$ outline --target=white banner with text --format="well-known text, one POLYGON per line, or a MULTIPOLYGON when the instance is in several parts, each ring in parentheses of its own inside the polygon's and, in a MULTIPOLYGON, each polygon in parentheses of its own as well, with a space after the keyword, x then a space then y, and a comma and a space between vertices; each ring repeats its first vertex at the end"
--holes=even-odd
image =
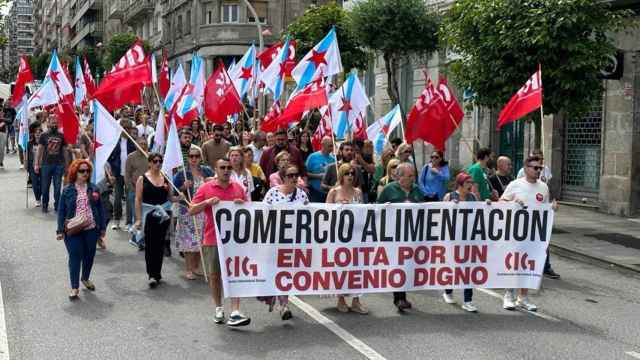
POLYGON ((219 254, 225 297, 367 293, 440 289, 481 288, 539 288, 555 214, 549 205, 524 207, 513 203, 449 202, 349 205, 314 203, 303 205, 270 205, 258 202, 241 204, 222 202, 214 208, 214 217, 217 225, 219 254))

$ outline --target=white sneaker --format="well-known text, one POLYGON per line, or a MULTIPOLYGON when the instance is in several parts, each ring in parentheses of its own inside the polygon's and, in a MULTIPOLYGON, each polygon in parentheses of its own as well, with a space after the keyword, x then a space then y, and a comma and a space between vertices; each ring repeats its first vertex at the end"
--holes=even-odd
POLYGON ((120 225, 119 221, 118 221, 114 222, 114 223, 111 228, 113 230, 118 230, 120 229, 120 225))
POLYGON ((537 306, 529 301, 528 297, 521 298, 519 297, 516 303, 517 306, 522 308, 528 311, 534 312, 537 311, 537 306))
POLYGON ((35 207, 40 207, 41 206, 41 202, 39 201, 35 201, 35 207))
POLYGON ((504 296, 503 301, 503 308, 507 310, 515 310, 516 305, 514 299, 513 289, 507 289, 504 296))
POLYGON ((456 302, 452 295, 453 294, 447 294, 446 292, 442 295, 445 302, 445 303, 450 304, 455 304, 456 302))
POLYGON ((214 322, 217 324, 221 324, 224 323, 224 308, 222 307, 216 307, 215 312, 214 322))
POLYGON ((462 309, 468 312, 477 312, 477 309, 475 305, 471 302, 464 302, 463 306, 462 304, 462 309))
POLYGON ((21 170, 25 169, 24 168, 24 165, 21 164, 19 168, 21 170))

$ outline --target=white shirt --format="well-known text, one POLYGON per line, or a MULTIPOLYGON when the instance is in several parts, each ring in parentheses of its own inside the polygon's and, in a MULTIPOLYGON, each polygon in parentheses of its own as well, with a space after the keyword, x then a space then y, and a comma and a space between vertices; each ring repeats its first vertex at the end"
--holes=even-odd
POLYGON ((253 178, 248 170, 244 168, 244 173, 237 174, 234 169, 231 172, 230 179, 242 185, 245 190, 246 196, 247 194, 247 199, 251 199, 251 193, 255 190, 253 182, 253 178))
POLYGON ((144 137, 148 139, 149 139, 150 136, 153 136, 155 129, 149 125, 144 126, 143 124, 140 124, 136 126, 137 132, 139 137, 144 137))
MULTIPOLYGON (((545 183, 547 183, 551 180, 552 176, 552 174, 549 168, 545 165, 544 165, 542 171, 540 175, 540 180, 545 183)), ((517 174, 517 178, 524 178, 525 176, 524 172, 524 168, 521 168, 517 174)))
POLYGON ((260 149, 257 148, 254 143, 252 143, 247 146, 252 149, 253 153, 253 159, 254 163, 259 163, 263 152, 265 148, 266 147, 263 147, 260 149))
POLYGON ((120 150, 121 154, 120 155, 121 169, 121 173, 117 175, 119 175, 124 176, 125 174, 126 160, 128 156, 128 154, 127 139, 125 139, 121 138, 120 145, 120 150))
POLYGON ((509 183, 506 188, 505 191, 501 197, 501 200, 510 201, 520 200, 527 205, 541 205, 549 202, 549 190, 547 184, 538 179, 535 183, 531 183, 523 177, 515 180, 509 183))

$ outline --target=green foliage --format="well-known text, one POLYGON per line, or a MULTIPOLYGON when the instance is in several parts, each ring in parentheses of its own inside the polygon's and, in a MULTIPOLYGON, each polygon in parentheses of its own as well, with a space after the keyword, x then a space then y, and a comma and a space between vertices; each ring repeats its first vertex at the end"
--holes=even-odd
POLYGON ((449 48, 463 57, 451 66, 455 80, 465 88, 470 87, 477 93, 477 104, 498 108, 504 105, 509 99, 541 65, 545 97, 545 113, 556 113, 562 111, 572 114, 581 114, 593 100, 602 95, 602 82, 598 79, 599 71, 604 68, 609 56, 614 54, 615 49, 608 35, 623 28, 630 13, 623 11, 612 11, 605 2, 586 0, 459 0, 450 9, 442 24, 442 38, 449 48))
POLYGON ((330 31, 331 27, 335 25, 343 64, 345 72, 349 72, 352 68, 365 69, 367 65, 367 55, 358 43, 350 23, 348 13, 334 2, 318 7, 312 7, 305 11, 304 15, 299 17, 287 27, 286 33, 297 41, 297 49, 296 53, 299 60, 308 52, 330 31))
MULTIPOLYGON (((126 52, 135 43, 137 36, 132 33, 117 33, 112 36, 109 42, 105 47, 105 53, 102 62, 104 69, 110 69, 126 52)), ((143 45, 146 54, 150 51, 151 47, 147 41, 143 41, 143 45)))
POLYGON ((426 56, 436 50, 438 45, 437 32, 439 21, 438 16, 432 12, 423 0, 365 0, 356 4, 351 13, 352 27, 361 44, 383 56, 387 75, 387 91, 393 103, 399 103, 399 97, 397 81, 397 72, 402 58, 409 56, 426 56))
MULTIPOLYGON (((40 79, 40 80, 44 79, 51 57, 51 53, 44 53, 37 56, 29 56, 28 60, 32 73, 35 79, 40 79)), ((14 76, 15 77, 17 73, 17 70, 14 76)))

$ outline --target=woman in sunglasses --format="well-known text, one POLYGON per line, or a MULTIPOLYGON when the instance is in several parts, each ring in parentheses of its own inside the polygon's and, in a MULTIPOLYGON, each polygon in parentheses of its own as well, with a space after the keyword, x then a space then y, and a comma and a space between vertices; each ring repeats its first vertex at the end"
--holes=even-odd
MULTIPOLYGON (((273 187, 265 194, 264 202, 271 205, 278 204, 292 205, 297 204, 307 204, 309 201, 306 193, 302 188, 297 186, 297 181, 300 176, 299 169, 293 165, 288 165, 284 170, 283 183, 273 187)), ((282 320, 288 320, 292 318, 292 314, 288 306, 288 296, 278 296, 278 300, 280 305, 280 315, 282 320)), ((276 301, 276 296, 270 296, 268 297, 260 297, 259 299, 267 304, 271 313, 276 301)))
POLYGON ((73 301, 78 299, 79 293, 80 280, 87 290, 94 291, 96 286, 89 280, 95 255, 98 238, 105 232, 104 213, 100 195, 95 185, 89 182, 92 171, 92 164, 87 160, 74 160, 69 168, 67 178, 69 183, 63 190, 58 210, 57 233, 57 240, 64 240, 69 256, 69 269, 71 288, 69 299, 73 301))
POLYGON ((152 152, 148 155, 149 167, 148 171, 138 178, 136 185, 135 203, 136 219, 135 228, 144 232, 146 269, 149 279, 149 288, 156 288, 162 279, 161 272, 164 254, 164 244, 171 217, 171 201, 176 199, 172 198, 169 184, 161 173, 163 157, 160 153, 152 152))
POLYGON ((400 160, 394 158, 390 160, 387 164, 386 172, 386 176, 382 177, 378 182, 377 189, 377 195, 379 196, 383 190, 385 186, 392 182, 397 180, 396 172, 397 166, 401 163, 400 160))
MULTIPOLYGON (((357 174, 355 168, 349 163, 343 163, 338 169, 338 182, 328 193, 326 203, 353 204, 359 204, 363 203, 363 195, 361 190, 353 185, 357 174)), ((350 311, 363 315, 368 314, 368 310, 360 301, 360 295, 352 295, 353 297, 351 309, 346 302, 345 297, 350 295, 338 295, 337 308, 339 312, 346 313, 350 311)))
POLYGON ((444 159, 444 155, 442 151, 434 151, 431 155, 431 161, 424 166, 419 176, 418 185, 427 202, 441 201, 445 195, 450 177, 450 174, 448 164, 444 159))
MULTIPOLYGON (((196 279, 196 275, 202 276, 203 274, 197 271, 200 263, 200 244, 202 240, 204 223, 204 212, 193 216, 189 215, 188 210, 189 208, 186 201, 181 201, 177 207, 175 242, 176 250, 184 253, 186 271, 185 276, 188 280, 192 280, 196 279)), ((214 176, 213 170, 209 167, 205 165, 201 165, 201 149, 192 146, 188 153, 188 164, 184 170, 179 170, 174 178, 174 183, 182 193, 186 195, 190 203, 191 198, 205 181, 206 178, 214 176)))

